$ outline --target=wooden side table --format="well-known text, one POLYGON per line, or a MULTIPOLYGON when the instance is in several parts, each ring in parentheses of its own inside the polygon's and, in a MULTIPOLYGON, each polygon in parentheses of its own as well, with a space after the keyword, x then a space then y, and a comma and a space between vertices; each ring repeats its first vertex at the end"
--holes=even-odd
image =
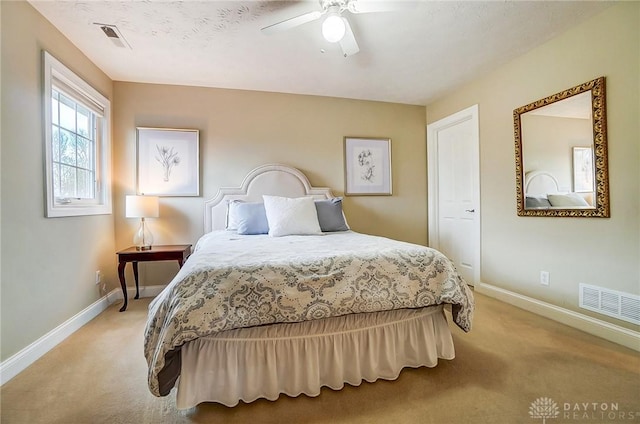
POLYGON ((184 262, 191 253, 191 244, 187 245, 155 245, 149 250, 136 250, 136 247, 131 247, 117 252, 119 265, 118 266, 118 274, 124 297, 124 303, 120 310, 121 313, 126 310, 128 302, 124 270, 127 262, 132 262, 136 288, 136 292, 135 299, 139 299, 138 262, 156 261, 177 260, 181 268, 184 262))

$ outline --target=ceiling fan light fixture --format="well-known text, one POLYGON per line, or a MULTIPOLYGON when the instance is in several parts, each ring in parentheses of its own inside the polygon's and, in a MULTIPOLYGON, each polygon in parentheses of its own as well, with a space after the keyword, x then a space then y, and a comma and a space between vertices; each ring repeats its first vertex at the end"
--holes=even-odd
POLYGON ((324 38, 328 41, 334 43, 339 42, 345 36, 346 30, 346 25, 343 18, 338 14, 336 13, 330 13, 324 21, 322 25, 322 33, 324 38))

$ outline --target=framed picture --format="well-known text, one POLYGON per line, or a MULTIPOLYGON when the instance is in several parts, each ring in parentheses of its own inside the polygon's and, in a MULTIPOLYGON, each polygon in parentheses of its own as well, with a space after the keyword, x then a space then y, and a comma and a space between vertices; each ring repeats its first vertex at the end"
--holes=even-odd
POLYGON ((368 138, 344 137, 345 184, 345 195, 392 195, 391 148, 391 138, 368 138))
POLYGON ((594 174, 593 151, 592 147, 573 147, 573 192, 594 192, 594 180, 593 178, 594 174))
POLYGON ((161 196, 199 196, 199 131, 191 129, 174 129, 137 127, 137 194, 161 196))

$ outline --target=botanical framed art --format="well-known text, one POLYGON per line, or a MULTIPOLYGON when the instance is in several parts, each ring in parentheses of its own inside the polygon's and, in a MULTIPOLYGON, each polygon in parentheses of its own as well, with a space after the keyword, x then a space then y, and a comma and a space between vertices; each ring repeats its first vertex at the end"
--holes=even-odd
POLYGON ((345 195, 392 195, 391 145, 391 138, 372 138, 344 137, 345 184, 345 195))
POLYGON ((137 194, 163 196, 199 196, 199 131, 192 129, 174 129, 137 127, 137 194))

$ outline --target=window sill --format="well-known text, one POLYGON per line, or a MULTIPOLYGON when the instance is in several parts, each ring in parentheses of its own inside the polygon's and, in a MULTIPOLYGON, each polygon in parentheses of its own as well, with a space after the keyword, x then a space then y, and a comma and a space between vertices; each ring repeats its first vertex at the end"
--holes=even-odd
POLYGON ((77 216, 100 215, 107 215, 112 213, 112 209, 111 204, 106 204, 104 205, 88 205, 84 206, 78 205, 62 205, 50 206, 47 208, 46 215, 48 218, 77 216))

